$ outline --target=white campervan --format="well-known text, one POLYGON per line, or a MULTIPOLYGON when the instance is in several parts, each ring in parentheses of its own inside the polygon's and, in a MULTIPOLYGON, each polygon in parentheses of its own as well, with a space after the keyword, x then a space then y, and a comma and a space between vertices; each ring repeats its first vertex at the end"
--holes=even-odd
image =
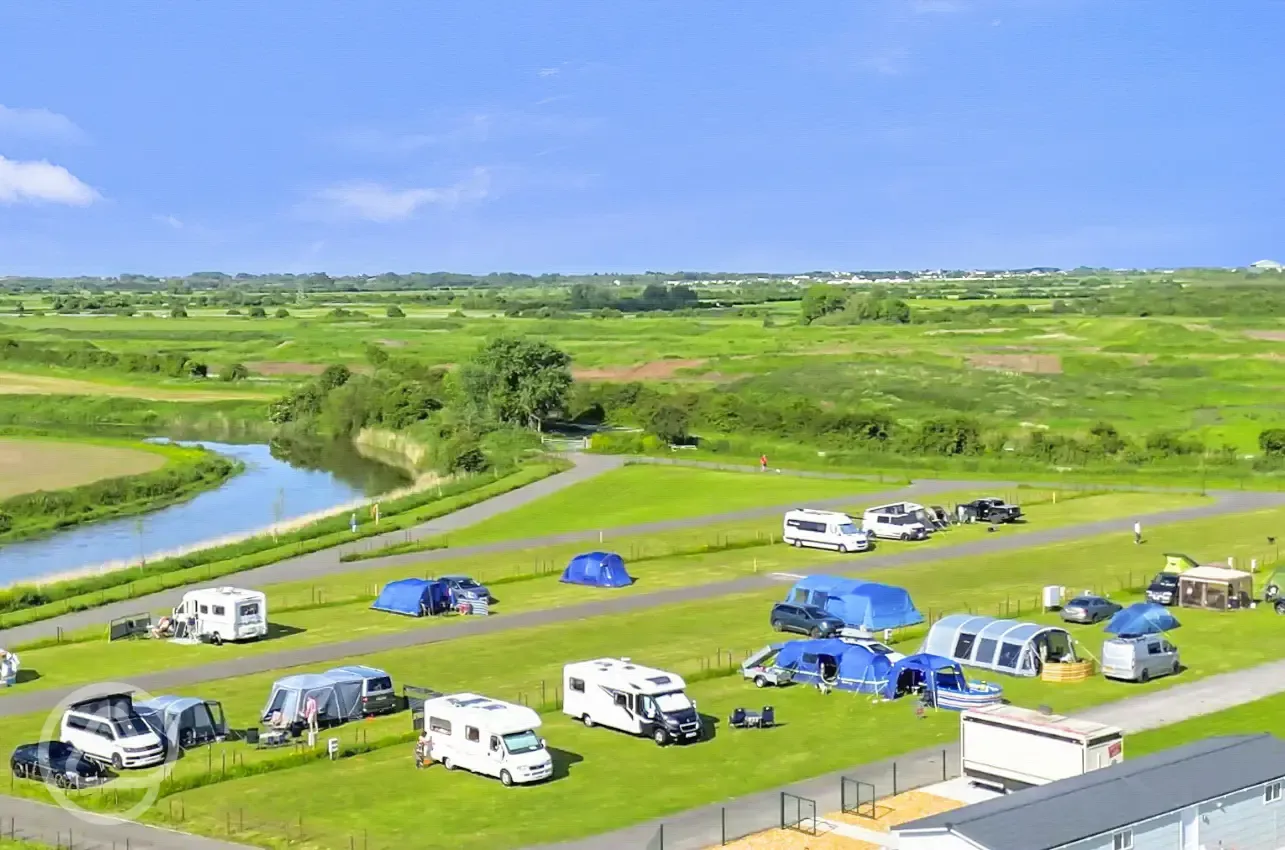
POLYGON ((473 694, 466 693, 427 699, 423 705, 425 729, 429 738, 429 755, 449 770, 460 768, 500 779, 505 786, 538 782, 552 777, 552 760, 543 740, 535 733, 541 724, 539 715, 529 708, 473 694))
POLYGON ((804 546, 833 549, 842 553, 867 551, 870 547, 870 534, 858 527, 850 516, 844 513, 807 509, 788 511, 784 516, 783 541, 797 547, 804 546))
POLYGON ((694 702, 685 694, 685 681, 675 674, 634 664, 628 659, 604 659, 567 664, 564 668, 563 712, 590 727, 600 725, 637 735, 650 736, 660 746, 674 742, 700 740, 702 725, 694 702))
POLYGON ((262 592, 231 587, 195 589, 185 593, 179 606, 173 610, 174 636, 206 640, 218 646, 225 641, 243 641, 257 639, 266 636, 268 629, 266 597, 262 592))
POLYGON ((935 527, 924 507, 915 503, 903 502, 869 508, 863 513, 863 529, 878 538, 906 540, 919 540, 926 539, 935 527))
POLYGON ((165 758, 165 749, 162 740, 134 709, 131 697, 127 694, 113 694, 73 703, 64 713, 61 721, 60 740, 80 750, 94 760, 110 765, 116 770, 147 767, 161 763, 165 758))

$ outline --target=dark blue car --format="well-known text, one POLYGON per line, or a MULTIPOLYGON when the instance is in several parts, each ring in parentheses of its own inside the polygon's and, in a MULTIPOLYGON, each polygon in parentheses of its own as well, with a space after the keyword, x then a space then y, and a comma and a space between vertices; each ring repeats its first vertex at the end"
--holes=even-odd
POLYGON ((10 763, 12 776, 19 779, 31 779, 53 784, 61 788, 78 788, 99 783, 109 776, 107 770, 77 748, 62 742, 53 741, 21 745, 14 750, 10 763))
POLYGON ((770 617, 772 628, 777 631, 789 631, 807 634, 814 638, 826 637, 837 635, 846 625, 842 619, 816 606, 781 602, 774 605, 770 617))

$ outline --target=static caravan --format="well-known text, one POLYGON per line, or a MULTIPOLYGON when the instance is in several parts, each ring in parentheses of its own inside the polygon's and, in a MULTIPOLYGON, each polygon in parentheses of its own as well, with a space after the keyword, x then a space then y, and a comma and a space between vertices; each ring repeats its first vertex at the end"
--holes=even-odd
POLYGON ((266 598, 262 592, 231 587, 196 589, 185 593, 181 603, 173 611, 174 636, 193 638, 219 645, 226 641, 243 641, 259 639, 267 635, 268 629, 266 598))
POLYGON ((804 546, 829 549, 844 553, 867 551, 870 547, 870 535, 858 526, 848 514, 836 512, 807 509, 787 511, 783 521, 783 542, 799 547, 804 546))
POLYGON ((1123 761, 1123 731, 1117 727, 1005 705, 994 705, 961 712, 961 774, 976 783, 1007 792, 1050 783, 1123 761))
POLYGON ((924 540, 936 529, 936 524, 927 509, 917 503, 903 502, 869 508, 864 512, 862 523, 865 531, 878 538, 906 540, 924 540))
POLYGON ((460 768, 499 779, 506 786, 539 782, 552 777, 552 759, 536 730, 541 726, 541 718, 532 709, 473 694, 467 693, 428 699, 422 704, 429 743, 429 755, 449 770, 460 768))
POLYGON ((694 702, 685 694, 685 681, 675 674, 634 664, 628 659, 604 659, 567 664, 564 668, 563 712, 590 727, 600 725, 636 735, 652 737, 658 745, 699 740, 702 733, 702 724, 694 702))

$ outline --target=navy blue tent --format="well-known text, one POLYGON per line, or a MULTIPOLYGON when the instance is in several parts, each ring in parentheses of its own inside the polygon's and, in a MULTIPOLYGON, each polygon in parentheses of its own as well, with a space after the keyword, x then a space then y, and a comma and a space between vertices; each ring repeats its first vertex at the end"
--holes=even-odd
POLYGON ((1117 612, 1110 620, 1105 628, 1106 633, 1124 636, 1137 636, 1163 633, 1177 628, 1181 625, 1165 606, 1154 603, 1139 602, 1131 605, 1117 612))
POLYGON ((798 581, 786 597, 786 601, 817 606, 843 619, 848 625, 873 631, 912 625, 923 622, 923 616, 916 609, 907 591, 901 588, 878 583, 825 575, 810 575, 798 581))
POLYGON ((634 580, 628 573, 623 560, 617 553, 592 552, 578 555, 572 559, 564 571, 560 581, 567 583, 599 587, 623 587, 632 584, 634 580))
POLYGON ((432 615, 450 609, 449 589, 443 581, 411 578, 390 582, 384 587, 371 607, 376 610, 412 616, 432 615))
POLYGON ((791 681, 808 684, 824 683, 836 689, 868 693, 882 693, 886 687, 892 665, 885 655, 873 651, 863 646, 836 639, 825 639, 792 641, 784 644, 776 655, 774 666, 791 670, 791 681))

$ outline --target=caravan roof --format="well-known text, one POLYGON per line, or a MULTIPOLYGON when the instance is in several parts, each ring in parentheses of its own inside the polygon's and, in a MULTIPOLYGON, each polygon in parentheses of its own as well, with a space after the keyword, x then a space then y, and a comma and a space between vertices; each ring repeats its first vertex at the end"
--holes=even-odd
POLYGON ((245 589, 228 586, 213 588, 202 588, 188 591, 184 595, 184 599, 215 596, 226 596, 230 601, 252 600, 261 600, 265 598, 265 594, 261 591, 245 589))
POLYGON ((810 518, 838 522, 842 523, 847 522, 852 522, 852 518, 849 514, 842 512, 830 511, 805 508, 801 509, 795 509, 787 512, 786 518, 793 517, 810 518))
POLYGON ((999 704, 965 710, 960 719, 965 722, 971 720, 999 722, 1006 725, 1024 728, 1038 732, 1042 731, 1086 740, 1123 735, 1122 730, 1114 726, 1053 714, 1045 714, 1039 711, 1009 705, 999 704))
POLYGON ((462 693, 429 699, 424 702, 424 711, 426 716, 434 715, 439 716, 448 714, 453 718, 458 718, 463 722, 486 728, 490 732, 497 734, 511 734, 540 728, 541 720, 538 714, 530 708, 470 693, 462 693))
POLYGON ((635 692, 647 695, 656 695, 684 690, 686 686, 684 680, 678 675, 661 670, 638 665, 626 658, 619 659, 604 658, 565 665, 565 674, 571 676, 588 676, 600 681, 603 677, 610 679, 615 687, 630 689, 635 692))

